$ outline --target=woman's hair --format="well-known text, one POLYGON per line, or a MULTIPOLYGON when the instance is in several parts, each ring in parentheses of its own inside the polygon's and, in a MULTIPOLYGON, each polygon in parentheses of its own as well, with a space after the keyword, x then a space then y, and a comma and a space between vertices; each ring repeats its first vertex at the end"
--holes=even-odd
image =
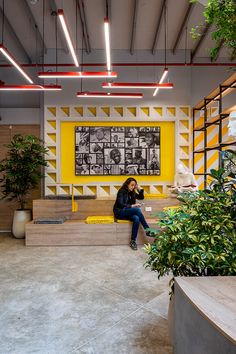
POLYGON ((121 188, 121 189, 125 189, 128 190, 128 185, 133 181, 137 184, 136 178, 135 180, 133 177, 129 177, 123 184, 121 188))

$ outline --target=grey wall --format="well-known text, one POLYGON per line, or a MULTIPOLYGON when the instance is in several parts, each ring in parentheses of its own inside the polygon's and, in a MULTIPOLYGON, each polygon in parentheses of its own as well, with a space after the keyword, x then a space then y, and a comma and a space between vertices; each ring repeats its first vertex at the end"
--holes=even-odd
POLYGON ((40 109, 38 108, 0 108, 0 118, 1 116, 0 124, 40 124, 40 109))
MULTIPOLYGON (((198 102, 205 96, 223 82, 231 75, 235 72, 232 68, 228 67, 221 67, 215 66, 217 67, 191 67, 191 105, 194 106, 198 102)), ((230 94, 227 98, 229 101, 230 94)))

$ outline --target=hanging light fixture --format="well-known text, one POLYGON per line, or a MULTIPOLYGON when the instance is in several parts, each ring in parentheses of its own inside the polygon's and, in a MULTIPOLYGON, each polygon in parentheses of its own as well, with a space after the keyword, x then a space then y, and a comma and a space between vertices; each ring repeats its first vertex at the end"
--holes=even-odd
POLYGON ((82 98, 102 98, 106 97, 115 98, 142 98, 144 94, 140 93, 117 93, 93 92, 77 92, 77 97, 82 98))
MULTIPOLYGON (((65 79, 70 78, 68 79, 78 78, 99 78, 117 78, 117 72, 111 71, 101 71, 95 72, 89 71, 65 72, 58 72, 57 70, 54 72, 39 72, 37 77, 46 79, 48 78, 65 79)), ((77 23, 77 4, 76 6, 76 25, 77 23)), ((60 19, 60 14, 62 10, 58 10, 59 17, 60 19)), ((76 27, 76 34, 77 32, 77 25, 76 27)), ((69 31, 67 30, 68 35, 69 35, 69 31)), ((84 31, 83 33, 83 39, 84 37, 84 31)), ((76 45, 77 43, 77 37, 76 39, 76 45)), ((69 43, 72 43, 71 39, 69 43)), ((73 44, 72 47, 73 49, 73 44)))
POLYGON ((71 38, 67 24, 66 24, 64 12, 62 9, 58 9, 58 16, 64 33, 69 49, 76 67, 79 67, 79 63, 73 46, 71 38))
POLYGON ((7 49, 8 48, 4 47, 1 43, 0 47, 0 51, 13 66, 24 76, 26 80, 32 84, 33 84, 33 81, 29 76, 21 67, 10 53, 7 49))
POLYGON ((38 75, 39 78, 56 78, 67 79, 67 78, 71 79, 76 78, 117 78, 117 72, 106 71, 94 72, 78 71, 80 72, 39 72, 38 75))
MULTIPOLYGON (((165 67, 162 75, 159 81, 159 84, 162 84, 168 73, 168 68, 166 66, 166 62, 167 40, 167 30, 166 11, 166 3, 164 6, 164 47, 165 45, 164 52, 165 57, 164 59, 165 63, 165 67)), ((159 91, 159 87, 157 87, 154 92, 153 95, 154 96, 156 96, 157 92, 159 91)))
POLYGON ((26 80, 32 84, 33 84, 33 81, 29 76, 21 67, 17 62, 15 59, 3 44, 4 40, 4 30, 5 12, 5 1, 3 0, 2 5, 2 40, 0 46, 0 51, 11 64, 23 75, 26 80))
POLYGON ((0 91, 61 91, 61 89, 62 89, 60 85, 0 85, 0 91))
POLYGON ((132 88, 140 88, 145 89, 156 88, 167 89, 171 89, 173 88, 173 84, 171 83, 141 83, 143 82, 137 83, 130 83, 122 82, 124 83, 119 82, 115 82, 113 83, 109 82, 105 82, 102 84, 102 88, 114 88, 112 89, 121 88, 127 89, 132 88))
MULTIPOLYGON (((140 93, 114 93, 106 92, 108 93, 100 92, 78 92, 76 97, 98 97, 125 98, 142 98, 144 94, 140 93)), ((108 15, 108 4, 106 1, 106 17, 104 20, 104 31, 105 43, 106 55, 107 71, 110 72, 111 70, 111 62, 110 35, 110 25, 108 15)), ((102 86, 104 88, 114 88, 113 83, 103 83, 102 86)), ((130 87, 118 86, 118 88, 128 88, 130 87)))
POLYGON ((110 71, 111 69, 111 63, 110 46, 110 35, 109 26, 109 22, 108 18, 105 18, 104 21, 104 26, 105 42, 106 54, 107 70, 110 71))

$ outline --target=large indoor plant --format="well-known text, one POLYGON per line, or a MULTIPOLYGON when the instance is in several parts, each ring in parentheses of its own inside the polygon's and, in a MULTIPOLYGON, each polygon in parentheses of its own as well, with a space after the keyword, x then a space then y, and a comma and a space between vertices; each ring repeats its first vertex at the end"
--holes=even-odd
POLYGON ((173 274, 172 285, 175 276, 195 276, 218 275, 236 275, 236 218, 235 207, 236 197, 235 180, 228 177, 224 170, 211 170, 211 176, 213 179, 210 189, 193 193, 188 193, 182 194, 179 198, 182 202, 178 209, 171 209, 161 213, 158 223, 159 228, 159 232, 154 243, 146 246, 146 251, 148 255, 146 266, 157 272, 159 277, 169 274, 173 274))
POLYGON ((158 278, 169 274, 172 276, 170 281, 171 291, 170 290, 171 299, 168 312, 168 323, 171 342, 174 342, 174 296, 174 277, 179 276, 201 276, 236 275, 236 214, 235 210, 236 198, 235 180, 228 177, 230 172, 226 173, 223 169, 219 170, 211 170, 211 176, 213 179, 208 190, 191 193, 191 192, 180 195, 179 199, 183 202, 178 208, 168 210, 159 214, 160 218, 158 222, 159 232, 153 244, 146 245, 146 251, 148 255, 146 266, 151 268, 152 271, 158 272, 158 278))
MULTIPOLYGON (((215 42, 215 46, 210 51, 210 56, 214 61, 217 57, 222 44, 229 49, 230 55, 233 60, 236 56, 236 0, 208 0, 203 13, 207 24, 213 25, 211 35, 212 38, 215 42)), ((201 30, 204 26, 201 24, 192 28, 191 33, 193 38, 199 38, 201 35, 201 30)), ((190 0, 190 2, 197 2, 197 0, 190 0)))
POLYGON ((5 159, 0 162, 0 183, 2 198, 4 198, 17 201, 19 208, 14 214, 13 225, 13 232, 14 236, 19 238, 24 237, 24 230, 25 224, 31 217, 29 210, 26 210, 27 199, 31 190, 37 186, 42 176, 41 166, 46 166, 45 155, 48 151, 43 145, 42 141, 35 136, 31 135, 23 136, 20 134, 16 134, 13 138, 10 144, 7 145, 8 151, 5 159))

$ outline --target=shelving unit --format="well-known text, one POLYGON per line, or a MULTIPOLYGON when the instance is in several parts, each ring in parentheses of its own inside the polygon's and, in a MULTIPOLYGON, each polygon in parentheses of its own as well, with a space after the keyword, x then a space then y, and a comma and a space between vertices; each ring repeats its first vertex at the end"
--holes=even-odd
MULTIPOLYGON (((231 139, 223 142, 223 133, 222 135, 223 122, 229 115, 233 110, 236 110, 236 105, 229 108, 223 110, 223 103, 222 101, 224 96, 230 94, 236 87, 236 74, 232 74, 226 81, 220 85, 214 90, 206 97, 197 104, 193 109, 193 173, 197 176, 203 176, 204 180, 204 189, 207 185, 207 177, 209 173, 207 169, 207 157, 208 152, 212 151, 216 151, 221 152, 225 147, 230 146, 236 145, 236 139, 231 139), (218 127, 217 138, 217 142, 209 144, 208 139, 208 129, 215 126, 218 127), (203 171, 196 171, 196 165, 195 161, 198 154, 202 154, 203 160, 203 171), (195 142, 198 133, 199 140, 202 141, 202 146, 197 148, 195 142), (197 119, 197 116, 202 110, 203 114, 197 119), (201 122, 196 125, 196 121, 200 121, 201 122), (213 106, 217 102, 217 107, 213 106), (217 111, 217 115, 212 115, 217 111)), ((222 167, 222 155, 220 152, 218 155, 218 167, 222 167)))

